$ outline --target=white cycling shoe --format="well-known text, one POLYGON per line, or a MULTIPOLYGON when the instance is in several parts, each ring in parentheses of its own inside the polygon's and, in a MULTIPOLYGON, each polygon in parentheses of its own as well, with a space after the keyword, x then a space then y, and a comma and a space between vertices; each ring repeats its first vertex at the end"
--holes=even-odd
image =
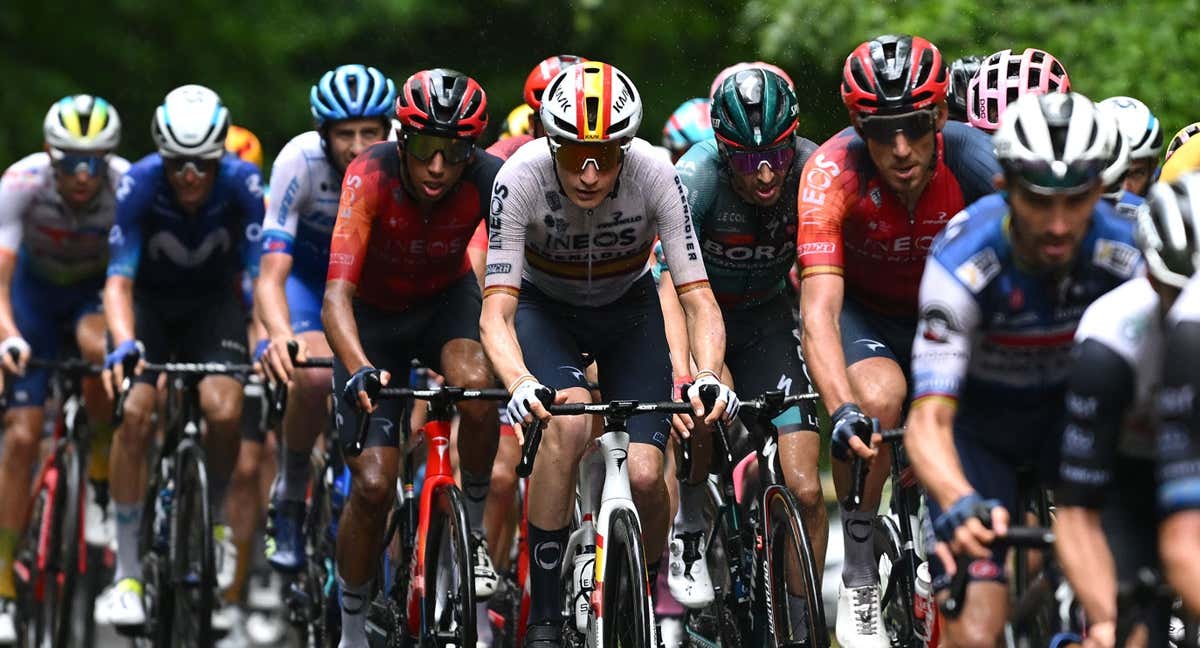
POLYGON ((143 626, 146 621, 146 614, 142 599, 143 588, 141 583, 135 579, 126 578, 110 586, 97 598, 94 613, 94 619, 97 624, 124 627, 136 627, 143 626))
POLYGON ((485 601, 491 598, 496 590, 498 579, 490 554, 486 538, 482 533, 471 533, 470 549, 473 554, 473 574, 475 585, 475 593, 478 601, 485 601))
POLYGON ((880 587, 874 584, 856 588, 847 588, 844 584, 840 584, 839 589, 836 628, 836 636, 841 648, 889 648, 890 642, 882 619, 880 600, 880 587))
POLYGON ((7 646, 16 645, 17 641, 16 626, 16 605, 15 601, 8 599, 0 599, 0 646, 7 646))
POLYGON ((218 591, 223 592, 231 586, 235 578, 237 569, 238 553, 236 546, 233 542, 232 530, 229 526, 221 524, 213 525, 215 569, 218 591))
POLYGON ((702 527, 694 529, 677 525, 669 545, 668 585, 671 595, 683 606, 693 609, 704 608, 714 601, 714 592, 707 564, 705 540, 706 530, 702 527))
POLYGON ((115 525, 115 516, 113 512, 111 500, 106 508, 101 507, 95 497, 94 487, 89 479, 86 488, 86 505, 84 534, 86 543, 94 547, 105 547, 111 544, 116 536, 115 525))

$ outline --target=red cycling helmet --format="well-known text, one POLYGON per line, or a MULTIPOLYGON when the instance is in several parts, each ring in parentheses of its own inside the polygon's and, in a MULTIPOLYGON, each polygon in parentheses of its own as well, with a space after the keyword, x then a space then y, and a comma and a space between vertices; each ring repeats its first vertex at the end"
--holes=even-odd
POLYGON ((448 69, 440 68, 420 71, 409 77, 399 90, 396 102, 396 116, 404 131, 426 133, 450 137, 472 139, 478 138, 484 131, 488 123, 486 94, 478 82, 463 73, 448 69))
POLYGON ((587 62, 586 58, 573 55, 556 55, 545 59, 535 66, 526 79, 524 87, 524 97, 526 104, 534 110, 535 114, 540 111, 542 94, 551 81, 564 69, 580 63, 587 62))
POLYGON ((884 35, 861 44, 847 57, 844 65, 841 89, 843 101, 851 114, 901 114, 930 107, 945 101, 949 77, 939 49, 926 39, 917 36, 901 35, 884 35))

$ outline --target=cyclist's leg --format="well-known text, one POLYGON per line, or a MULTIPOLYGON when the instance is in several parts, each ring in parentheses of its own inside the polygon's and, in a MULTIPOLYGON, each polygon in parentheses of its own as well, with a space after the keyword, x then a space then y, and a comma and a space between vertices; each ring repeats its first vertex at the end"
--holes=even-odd
MULTIPOLYGON (((589 416, 554 417, 544 431, 528 486, 528 543, 530 558, 531 603, 528 621, 530 626, 560 623, 562 602, 560 571, 568 539, 569 525, 574 506, 577 466, 591 438, 589 416)), ((517 336, 529 371, 543 384, 566 394, 567 402, 593 402, 587 389, 577 333, 573 328, 580 321, 569 314, 571 307, 553 301, 526 282, 522 288, 515 321, 517 336)))
MULTIPOLYGON (((108 482, 108 456, 112 440, 112 405, 98 377, 86 377, 81 385, 88 421, 92 435, 90 450, 88 476, 94 482, 108 482)), ((105 358, 106 326, 102 312, 98 312, 99 304, 93 301, 78 319, 75 326, 75 337, 82 359, 102 367, 105 358)))
POLYGON ((512 425, 507 422, 506 412, 500 412, 500 437, 495 459, 492 469, 484 518, 484 526, 494 565, 501 571, 507 571, 510 566, 511 545, 515 532, 518 515, 515 509, 517 480, 514 470, 520 459, 521 449, 512 425))
MULTIPOLYGON (((226 500, 225 517, 232 533, 232 541, 237 553, 236 564, 232 571, 232 581, 224 593, 225 604, 240 604, 244 599, 246 581, 253 559, 251 548, 261 518, 264 499, 260 497, 260 484, 263 462, 266 456, 265 445, 265 433, 262 426, 263 402, 261 395, 252 395, 244 401, 240 427, 240 445, 226 500)), ((220 576, 230 578, 229 564, 224 564, 226 573, 220 576)))
MULTIPOLYGON (((994 543, 992 557, 988 559, 976 559, 968 564, 969 577, 965 603, 961 616, 954 620, 944 619, 945 639, 950 645, 962 648, 995 647, 1001 639, 1008 614, 1008 585, 1005 570, 1006 547, 994 543)), ((997 498, 1010 512, 1018 509, 1018 491, 1016 470, 1009 462, 962 432, 971 426, 960 418, 955 425, 955 444, 963 471, 969 482, 983 498, 997 498)), ((929 564, 932 584, 938 595, 939 603, 947 597, 946 588, 949 584, 945 566, 932 553, 929 564)), ((929 498, 929 520, 935 520, 943 512, 934 499, 929 498)))

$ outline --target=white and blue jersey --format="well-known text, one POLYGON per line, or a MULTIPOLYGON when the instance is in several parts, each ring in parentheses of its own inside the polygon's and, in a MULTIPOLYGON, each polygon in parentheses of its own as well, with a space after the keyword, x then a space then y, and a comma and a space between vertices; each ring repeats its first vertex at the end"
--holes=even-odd
POLYGON ((1031 273, 1014 258, 1010 237, 1010 212, 1004 194, 995 194, 976 201, 953 219, 935 240, 920 286, 920 319, 913 347, 913 400, 936 397, 957 401, 955 436, 968 436, 1001 455, 1029 458, 1060 423, 1075 331, 1088 304, 1138 273, 1142 260, 1134 244, 1132 223, 1120 217, 1104 201, 1098 202, 1072 268, 1062 277, 1031 273))
POLYGON ((195 215, 186 213, 176 200, 165 173, 161 157, 155 152, 135 163, 123 178, 118 188, 116 221, 109 235, 110 255, 107 274, 132 278, 138 295, 169 301, 200 300, 238 287, 241 272, 257 273, 264 205, 261 177, 257 167, 228 154, 220 160, 214 185, 207 199, 195 215))
POLYGON ((1139 207, 1145 204, 1145 198, 1126 190, 1122 189, 1118 199, 1109 201, 1117 215, 1132 221, 1136 221, 1139 207))
POLYGON ((342 175, 329 163, 319 132, 309 131, 293 138, 280 152, 273 162, 270 186, 269 209, 263 222, 262 254, 281 253, 293 256, 293 265, 285 287, 293 330, 297 333, 321 329, 320 311, 330 252, 330 242, 340 197, 342 175))

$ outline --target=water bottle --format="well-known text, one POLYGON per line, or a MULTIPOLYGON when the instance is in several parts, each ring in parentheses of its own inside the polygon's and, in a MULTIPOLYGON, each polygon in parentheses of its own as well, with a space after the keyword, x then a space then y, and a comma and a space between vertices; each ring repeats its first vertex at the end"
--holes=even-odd
POLYGON ((939 638, 938 617, 931 586, 931 579, 928 562, 921 562, 916 569, 915 587, 913 608, 914 614, 914 632, 924 645, 930 648, 936 648, 939 638))
POLYGON ((576 629, 581 633, 586 633, 588 629, 588 621, 590 613, 590 598, 594 588, 595 558, 595 545, 588 545, 574 556, 574 572, 573 581, 575 590, 572 605, 574 612, 576 629))
POLYGON ((155 519, 156 523, 155 534, 155 549, 162 553, 167 553, 169 546, 170 517, 173 503, 173 496, 174 486, 173 479, 168 479, 155 502, 155 519))

